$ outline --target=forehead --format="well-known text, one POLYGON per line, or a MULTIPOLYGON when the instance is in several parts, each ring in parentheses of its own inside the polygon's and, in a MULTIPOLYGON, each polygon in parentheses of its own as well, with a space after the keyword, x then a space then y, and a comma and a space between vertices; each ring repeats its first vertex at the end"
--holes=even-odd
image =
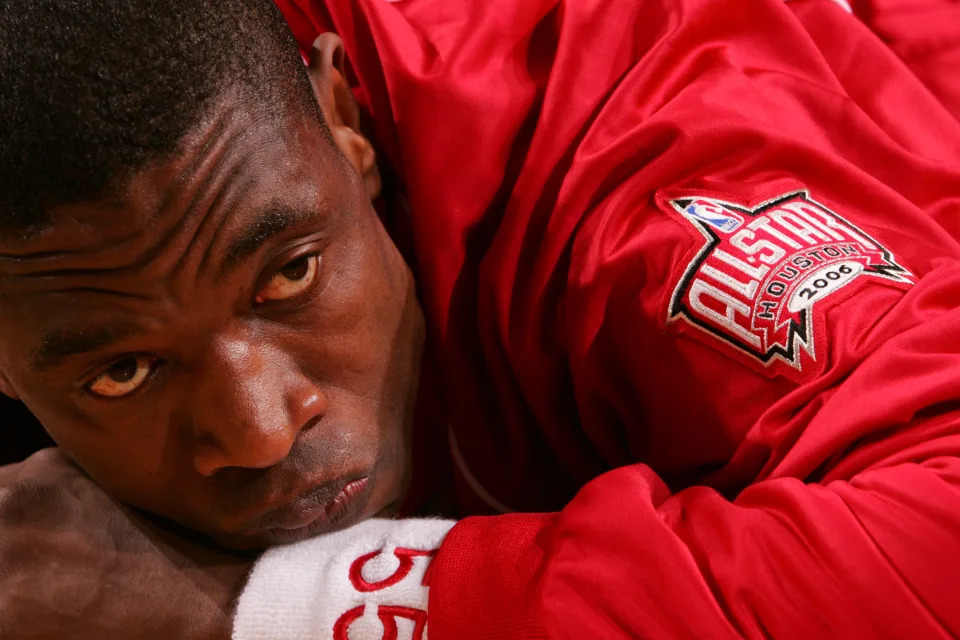
POLYGON ((40 258, 65 257, 69 254, 93 254, 134 243, 150 243, 172 228, 200 224, 211 215, 234 209, 253 199, 269 200, 284 196, 295 198, 314 195, 306 192, 337 188, 344 180, 341 164, 318 123, 309 119, 259 111, 240 101, 242 108, 235 108, 226 100, 186 136, 171 156, 150 162, 131 177, 119 177, 98 200, 58 206, 49 211, 49 224, 23 235, 0 235, 0 279, 14 271, 17 264, 40 258))
MULTIPOLYGON (((51 212, 51 223, 41 231, 27 237, 0 239, 0 320, 6 327, 3 343, 24 341, 23 331, 28 329, 37 344, 70 343, 70 335, 64 336, 63 323, 96 319, 97 324, 115 308, 119 311, 139 299, 162 298, 178 280, 197 280, 199 272, 234 267, 270 236, 311 218, 322 217, 327 209, 339 206, 350 197, 351 182, 340 158, 317 123, 299 121, 271 122, 228 110, 202 124, 186 138, 176 156, 150 164, 112 194, 98 201, 59 207, 51 212), (11 336, 11 323, 19 326, 18 336, 11 336)), ((85 331, 89 340, 105 340, 121 329, 94 330, 85 331)))

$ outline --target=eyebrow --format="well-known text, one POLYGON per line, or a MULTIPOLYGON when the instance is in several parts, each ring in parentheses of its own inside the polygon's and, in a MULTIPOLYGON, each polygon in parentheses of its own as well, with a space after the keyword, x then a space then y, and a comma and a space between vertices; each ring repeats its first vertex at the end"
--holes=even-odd
MULTIPOLYGON (((41 337, 40 345, 31 351, 28 361, 32 368, 41 372, 57 367, 70 357, 99 350, 139 332, 136 326, 129 324, 115 324, 83 327, 57 327, 46 330, 41 337)), ((259 212, 241 231, 237 238, 229 245, 222 270, 229 271, 258 250, 269 238, 305 222, 320 220, 330 214, 330 209, 322 204, 316 209, 301 209, 282 204, 274 204, 259 212)))
POLYGON ((125 324, 84 327, 60 327, 49 329, 43 333, 40 345, 31 352, 28 363, 39 372, 46 371, 59 365, 67 358, 101 349, 138 332, 134 325, 125 324))
POLYGON ((245 259, 251 256, 270 238, 302 223, 321 219, 329 214, 329 208, 322 204, 318 209, 301 209, 282 204, 273 204, 260 212, 242 229, 238 237, 230 243, 222 268, 222 274, 235 268, 245 259))

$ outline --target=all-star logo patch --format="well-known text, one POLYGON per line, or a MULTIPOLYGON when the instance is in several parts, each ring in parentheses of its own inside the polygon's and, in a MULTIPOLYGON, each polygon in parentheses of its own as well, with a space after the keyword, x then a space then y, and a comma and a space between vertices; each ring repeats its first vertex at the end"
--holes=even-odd
POLYGON ((670 200, 668 204, 701 234, 704 242, 674 287, 667 314, 667 324, 682 320, 724 342, 765 365, 782 362, 798 372, 803 369, 803 352, 816 362, 814 310, 860 278, 875 278, 906 285, 913 285, 915 279, 886 248, 855 225, 811 198, 807 191, 797 191, 780 196, 753 209, 708 197, 693 197, 670 200))

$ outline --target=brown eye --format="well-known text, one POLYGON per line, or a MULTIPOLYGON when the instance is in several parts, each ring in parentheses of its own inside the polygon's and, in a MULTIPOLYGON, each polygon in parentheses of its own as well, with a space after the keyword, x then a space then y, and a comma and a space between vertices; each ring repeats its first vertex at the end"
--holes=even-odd
POLYGON ((319 254, 310 254, 298 258, 288 263, 275 273, 259 292, 256 298, 257 303, 287 299, 305 291, 315 279, 318 271, 320 258, 319 254))
POLYGON ((91 382, 88 388, 94 394, 105 397, 121 397, 133 392, 144 382, 153 369, 156 362, 156 358, 144 355, 125 357, 104 371, 91 382))

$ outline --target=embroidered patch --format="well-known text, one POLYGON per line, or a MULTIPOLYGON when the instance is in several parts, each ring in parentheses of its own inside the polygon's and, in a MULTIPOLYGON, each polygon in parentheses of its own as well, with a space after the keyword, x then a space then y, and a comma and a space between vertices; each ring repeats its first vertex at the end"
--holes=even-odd
POLYGON ((816 362, 813 308, 857 280, 866 276, 909 285, 914 283, 912 274, 898 264, 894 255, 858 227, 816 201, 805 190, 789 193, 751 209, 704 196, 670 200, 670 205, 704 237, 704 244, 686 268, 672 294, 667 315, 667 323, 683 320, 768 366, 778 361, 802 372, 801 350, 816 362))

